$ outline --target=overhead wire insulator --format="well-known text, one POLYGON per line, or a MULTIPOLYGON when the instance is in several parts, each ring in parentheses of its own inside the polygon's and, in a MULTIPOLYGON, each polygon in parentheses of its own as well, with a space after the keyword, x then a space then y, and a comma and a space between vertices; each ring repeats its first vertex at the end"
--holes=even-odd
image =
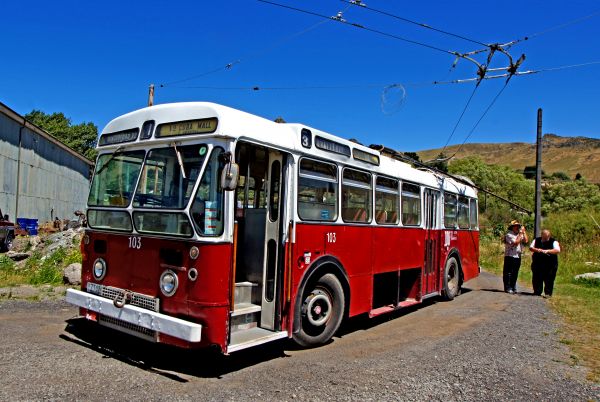
POLYGON ((347 22, 343 17, 343 12, 341 11, 339 11, 336 16, 332 16, 331 19, 341 22, 345 23, 347 22))

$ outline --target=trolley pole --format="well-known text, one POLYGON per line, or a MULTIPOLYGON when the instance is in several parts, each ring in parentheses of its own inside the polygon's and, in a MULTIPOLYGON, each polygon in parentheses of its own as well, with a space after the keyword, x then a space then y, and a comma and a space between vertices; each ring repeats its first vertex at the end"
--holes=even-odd
POLYGON ((148 106, 153 106, 154 100, 154 84, 150 84, 149 88, 148 101, 148 106))
POLYGON ((537 115, 537 125, 536 170, 536 180, 535 203, 535 214, 534 237, 539 237, 541 234, 541 188, 542 166, 542 109, 539 107, 537 115))

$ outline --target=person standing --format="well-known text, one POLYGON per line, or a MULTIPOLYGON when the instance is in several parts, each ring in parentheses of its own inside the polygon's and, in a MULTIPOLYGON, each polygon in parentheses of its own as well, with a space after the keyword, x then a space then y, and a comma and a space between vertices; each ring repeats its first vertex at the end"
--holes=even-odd
POLYGON ((522 244, 528 242, 527 234, 524 226, 514 219, 510 223, 508 232, 504 237, 505 252, 504 260, 503 275, 504 291, 508 293, 513 294, 517 292, 516 285, 519 270, 521 264, 522 244))
POLYGON ((558 267, 558 255, 561 251, 559 242, 551 237, 551 232, 545 228, 541 233, 541 237, 535 238, 530 245, 530 250, 532 253, 532 283, 535 295, 542 295, 542 291, 545 297, 552 297, 554 283, 558 267))

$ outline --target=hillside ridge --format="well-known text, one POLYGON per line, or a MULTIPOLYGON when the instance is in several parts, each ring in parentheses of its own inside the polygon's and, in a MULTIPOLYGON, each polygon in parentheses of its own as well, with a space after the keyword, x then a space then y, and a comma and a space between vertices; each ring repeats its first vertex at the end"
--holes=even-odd
MULTIPOLYGON (((600 139, 580 136, 572 137, 560 136, 552 133, 548 133, 543 136, 542 168, 547 175, 557 172, 563 172, 573 179, 578 173, 591 182, 600 183, 600 139)), ((519 142, 510 143, 466 143, 453 159, 460 159, 475 155, 479 156, 486 164, 505 165, 515 169, 522 170, 527 166, 535 165, 536 151, 535 143, 519 142)), ((416 152, 423 161, 435 159, 443 148, 436 148, 416 152)), ((447 146, 444 153, 448 156, 454 154, 459 149, 460 145, 447 146)))

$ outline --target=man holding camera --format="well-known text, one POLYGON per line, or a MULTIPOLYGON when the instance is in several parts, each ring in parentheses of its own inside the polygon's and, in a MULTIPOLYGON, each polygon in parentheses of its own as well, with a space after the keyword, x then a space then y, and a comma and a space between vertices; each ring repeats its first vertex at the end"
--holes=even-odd
POLYGON ((524 226, 514 219, 510 223, 508 232, 504 237, 505 252, 503 272, 504 291, 510 294, 515 294, 517 291, 516 284, 521 263, 521 256, 523 248, 523 244, 528 242, 527 234, 524 226))

